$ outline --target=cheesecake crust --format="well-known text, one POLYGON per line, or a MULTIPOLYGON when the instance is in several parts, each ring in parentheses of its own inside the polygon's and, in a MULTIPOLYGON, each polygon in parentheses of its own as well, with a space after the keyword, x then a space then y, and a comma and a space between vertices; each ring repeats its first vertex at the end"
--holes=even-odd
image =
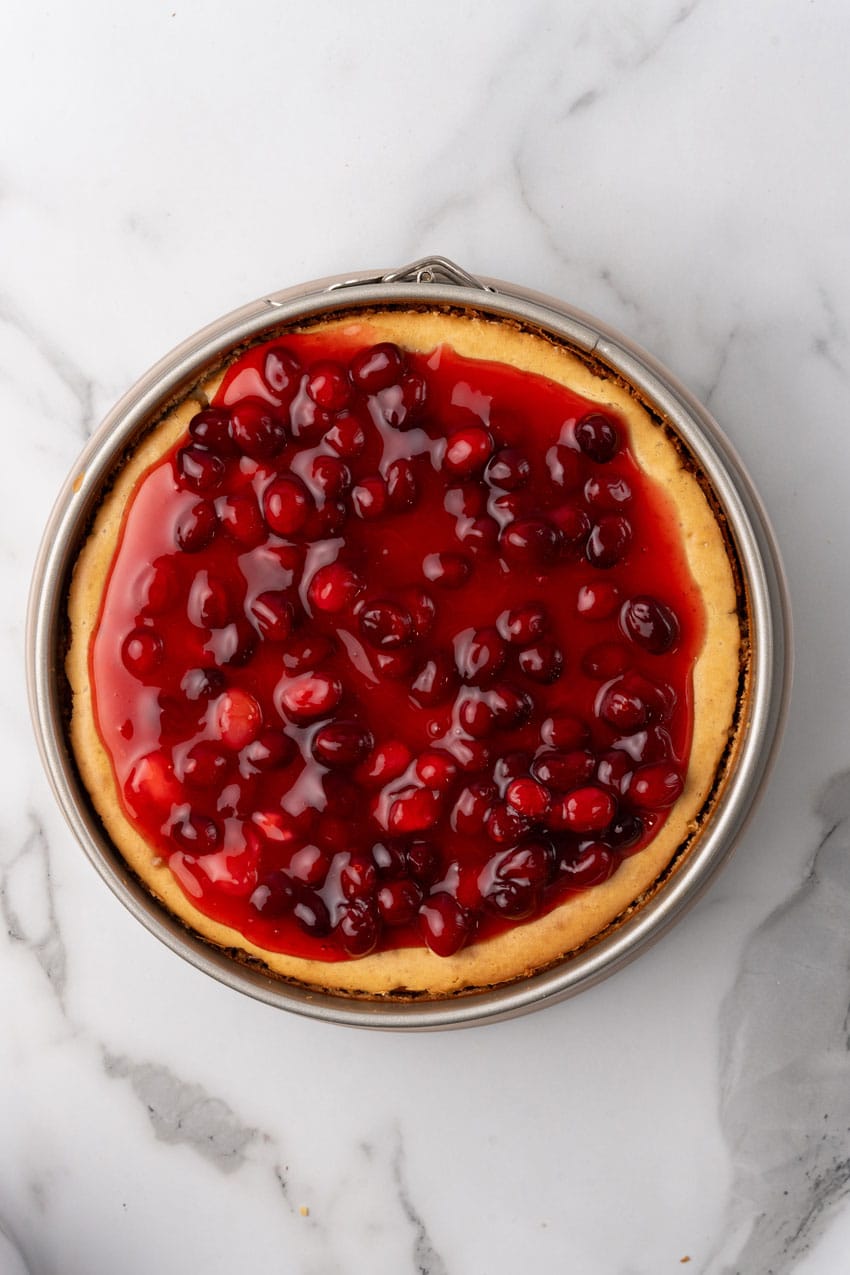
POLYGON ((518 323, 459 311, 411 310, 362 312, 289 330, 339 332, 361 345, 390 340, 412 352, 427 352, 445 343, 462 357, 500 362, 556 381, 601 407, 612 407, 628 425, 630 447, 639 467, 666 492, 689 569, 705 604, 705 637, 693 671, 694 731, 685 788, 657 835, 642 851, 625 859, 609 880, 571 897, 543 916, 515 925, 495 938, 469 944, 451 957, 438 957, 426 947, 390 949, 361 958, 326 962, 295 957, 257 947, 235 930, 208 918, 185 895, 166 864, 125 816, 109 756, 98 733, 89 675, 91 646, 96 632, 103 592, 122 532, 123 512, 142 477, 185 433, 191 417, 211 400, 223 376, 221 369, 204 379, 155 424, 121 467, 100 506, 76 564, 68 599, 70 635, 66 672, 71 692, 71 743, 83 782, 112 842, 137 877, 168 912, 209 943, 240 959, 261 963, 271 974, 324 992, 374 999, 439 999, 505 984, 542 970, 593 943, 635 912, 690 853, 711 805, 719 793, 734 745, 738 708, 746 678, 746 626, 733 549, 710 492, 680 441, 628 386, 593 359, 518 323))

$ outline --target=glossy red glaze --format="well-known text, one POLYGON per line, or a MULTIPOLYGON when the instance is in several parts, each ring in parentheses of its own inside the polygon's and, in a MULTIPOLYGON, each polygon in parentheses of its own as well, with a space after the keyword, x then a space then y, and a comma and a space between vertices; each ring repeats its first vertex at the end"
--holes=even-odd
POLYGON ((98 726, 113 763, 125 810, 196 906, 265 948, 326 960, 355 958, 377 949, 424 944, 442 956, 547 911, 574 892, 605 879, 655 834, 686 773, 691 734, 691 669, 703 632, 703 609, 673 531, 666 498, 633 462, 625 422, 549 382, 500 365, 462 359, 446 348, 428 356, 406 355, 389 343, 360 349, 347 336, 306 333, 256 347, 231 366, 211 408, 195 416, 186 438, 149 471, 134 495, 107 587, 90 661, 98 726))

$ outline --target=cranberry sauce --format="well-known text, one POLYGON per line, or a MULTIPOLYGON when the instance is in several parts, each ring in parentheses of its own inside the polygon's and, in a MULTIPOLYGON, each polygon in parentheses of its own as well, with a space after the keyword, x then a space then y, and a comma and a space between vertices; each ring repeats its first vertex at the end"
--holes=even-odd
POLYGON ((196 414, 182 443, 145 475, 133 495, 108 583, 90 662, 98 726, 112 760, 126 813, 200 910, 266 948, 330 961, 423 942, 441 956, 547 911, 573 893, 604 881, 650 841, 682 790, 691 739, 691 671, 703 634, 702 604, 686 566, 666 495, 635 466, 625 421, 545 379, 439 349, 427 356, 404 353, 391 344, 358 346, 350 333, 307 333, 252 349, 229 370, 213 406, 196 414))

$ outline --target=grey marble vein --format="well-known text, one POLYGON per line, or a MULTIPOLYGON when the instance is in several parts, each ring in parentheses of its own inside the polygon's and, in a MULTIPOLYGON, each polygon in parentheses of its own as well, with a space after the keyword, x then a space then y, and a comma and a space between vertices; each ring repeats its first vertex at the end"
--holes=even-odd
POLYGON ((95 392, 94 381, 83 372, 44 332, 39 330, 29 319, 13 307, 7 298, 0 296, 0 323, 7 324, 35 349, 62 385, 68 390, 77 406, 79 431, 85 440, 90 436, 96 423, 94 406, 95 392))
POLYGON ((184 1081, 165 1066, 114 1055, 105 1051, 103 1058, 104 1068, 108 1077, 128 1080, 135 1094, 146 1109, 157 1140, 172 1144, 185 1144, 212 1163, 224 1173, 231 1173, 241 1168, 246 1159, 246 1149, 261 1136, 259 1130, 243 1123, 229 1105, 221 1099, 211 1096, 201 1085, 184 1081))
POLYGON ((35 812, 29 812, 30 830, 24 841, 0 869, 0 913, 10 941, 25 945, 35 956, 60 1004, 64 1008, 67 971, 67 956, 56 911, 49 848, 43 825, 35 812))
POLYGON ((401 1211, 414 1230, 412 1255, 414 1275, 447 1275, 447 1267, 442 1257, 433 1245, 423 1218, 414 1204, 406 1181, 404 1145, 399 1135, 392 1161, 392 1175, 401 1211))
POLYGON ((725 1234, 740 1236, 737 1253, 724 1252, 708 1269, 744 1275, 785 1275, 816 1243, 830 1223, 833 1207, 850 1192, 850 1051, 848 1047, 848 1018, 850 1002, 850 774, 850 770, 832 778, 817 807, 823 830, 807 878, 795 894, 761 925, 747 945, 738 977, 723 1007, 721 1028, 721 1120, 734 1161, 734 1175, 725 1234))

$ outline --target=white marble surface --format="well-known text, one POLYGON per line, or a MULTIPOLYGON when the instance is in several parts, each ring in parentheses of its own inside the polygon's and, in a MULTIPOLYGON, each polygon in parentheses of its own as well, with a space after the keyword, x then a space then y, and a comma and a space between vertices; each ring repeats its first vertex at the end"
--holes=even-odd
POLYGON ((0 883, 0 1271, 47 1275, 250 1270, 318 1275, 499 1275, 519 1270, 655 1275, 684 1269, 706 1275, 830 1275, 850 1268, 850 749, 847 573, 850 358, 849 10, 842 0, 643 0, 405 5, 379 0, 326 3, 77 0, 74 5, 7 6, 0 62, 0 361, 2 592, 0 883), (271 289, 332 272, 403 262, 430 251, 571 300, 649 347, 711 407, 749 465, 774 519, 788 569, 797 630, 797 677, 787 738, 768 794, 731 863, 694 913, 635 965, 580 998, 510 1024, 426 1036, 371 1034, 304 1021, 234 994, 179 961, 129 917, 97 878, 55 809, 32 742, 23 681, 23 621, 31 564, 55 492, 97 419, 147 365, 204 322, 271 289))

